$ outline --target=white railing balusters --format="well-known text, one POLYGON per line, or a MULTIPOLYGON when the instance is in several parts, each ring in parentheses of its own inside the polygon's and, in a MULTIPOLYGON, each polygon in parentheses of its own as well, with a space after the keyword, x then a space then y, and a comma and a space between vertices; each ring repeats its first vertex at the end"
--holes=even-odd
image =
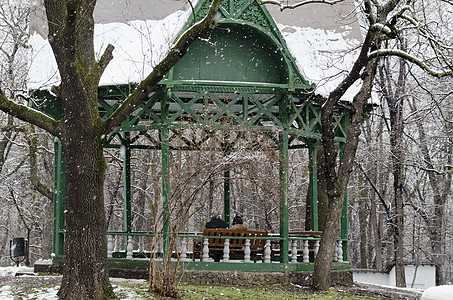
POLYGON ((223 260, 224 262, 228 262, 229 260, 230 245, 230 241, 229 239, 225 239, 224 243, 223 256, 223 260))
POLYGON ((161 243, 160 238, 158 241, 157 239, 156 252, 157 253, 162 253, 161 247, 161 243))
POLYGON ((202 261, 207 262, 209 261, 209 240, 208 238, 204 238, 203 242, 203 246, 202 261))
POLYGON ((251 261, 250 257, 251 259, 250 253, 251 255, 250 244, 250 239, 246 239, 245 243, 244 256, 244 262, 246 263, 250 263, 251 261))
POLYGON ((271 242, 270 240, 266 240, 264 254, 264 263, 270 263, 271 261, 271 242))
POLYGON ((335 247, 334 251, 333 262, 337 262, 338 259, 337 258, 338 251, 337 246, 338 245, 336 241, 335 243, 335 247))
POLYGON ((139 236, 139 247, 138 251, 139 253, 144 252, 145 247, 144 246, 145 242, 143 241, 145 241, 145 237, 143 236, 139 236))
POLYGON ((181 260, 184 261, 188 261, 189 259, 187 257, 187 242, 186 238, 183 237, 181 243, 181 260))
POLYGON ((120 244, 120 238, 119 236, 115 236, 114 239, 115 239, 114 248, 114 252, 119 252, 120 244))
POLYGON ((291 263, 296 263, 297 261, 297 240, 293 240, 292 242, 291 255, 291 263))
POLYGON ((133 238, 132 236, 128 236, 127 239, 127 247, 126 258, 128 259, 132 259, 133 257, 133 242, 132 238, 133 238))
POLYGON ((309 261, 309 242, 308 240, 304 240, 303 243, 303 261, 304 263, 308 263, 309 261))
POLYGON ((342 241, 338 241, 337 254, 337 261, 339 262, 343 262, 343 256, 342 241))
POLYGON ((113 247, 113 236, 111 235, 107 235, 107 257, 110 258, 112 257, 113 247))

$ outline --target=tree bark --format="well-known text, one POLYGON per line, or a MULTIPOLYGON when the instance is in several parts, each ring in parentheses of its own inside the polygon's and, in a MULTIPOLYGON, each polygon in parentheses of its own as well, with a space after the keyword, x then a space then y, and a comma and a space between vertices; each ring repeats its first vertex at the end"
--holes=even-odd
POLYGON ((113 296, 113 291, 110 285, 107 267, 107 257, 106 224, 103 192, 105 163, 103 155, 103 142, 101 138, 102 131, 92 124, 85 122, 67 122, 67 130, 68 138, 62 138, 64 152, 66 172, 66 187, 65 210, 66 230, 64 248, 65 253, 64 260, 63 278, 58 295, 60 299, 104 299, 113 296))
POLYGON ((323 135, 322 139, 326 161, 325 169, 329 200, 329 208, 325 224, 318 254, 315 261, 315 268, 313 276, 313 288, 316 290, 327 290, 330 286, 331 282, 330 273, 330 263, 332 260, 335 248, 334 246, 339 233, 341 215, 346 187, 352 169, 358 142, 358 138, 361 132, 360 128, 363 116, 362 117, 363 108, 370 96, 372 84, 376 73, 376 60, 374 59, 367 61, 365 57, 363 62, 358 62, 366 67, 362 75, 363 83, 360 92, 354 97, 347 139, 345 147, 337 174, 335 170, 336 162, 334 143, 334 137, 331 120, 333 112, 333 106, 329 108, 328 104, 322 107, 322 115, 321 119, 323 127, 323 135))
MULTIPOLYGON (((444 269, 445 247, 445 224, 446 200, 451 192, 452 175, 451 172, 446 172, 436 173, 435 166, 428 147, 428 141, 421 118, 417 118, 416 123, 418 129, 419 141, 419 146, 425 163, 430 185, 433 192, 434 209, 433 214, 429 219, 423 212, 422 216, 428 228, 428 235, 430 240, 432 252, 431 261, 436 267, 436 284, 441 285, 445 283, 444 269)), ((451 165, 453 158, 453 146, 450 139, 445 145, 445 165, 451 165)), ((445 126, 445 135, 450 138, 452 126, 448 121, 445 126)), ((411 109, 413 113, 417 112, 415 98, 412 102, 411 109)), ((447 111, 448 119, 451 119, 452 111, 447 111)))
MULTIPOLYGON (((402 148, 403 134, 403 112, 405 93, 406 75, 406 62, 402 59, 398 60, 397 82, 394 87, 392 73, 393 65, 390 65, 390 60, 386 59, 385 63, 381 64, 379 71, 380 85, 384 98, 388 105, 390 122, 390 149, 392 166, 393 184, 393 201, 394 207, 392 227, 394 242, 394 250, 395 270, 396 286, 405 288, 406 284, 404 262, 404 222, 403 191, 404 181, 402 167, 403 167, 404 153, 402 148)), ((398 45, 404 50, 404 42, 398 45)))
POLYGON ((107 267, 107 243, 105 234, 106 230, 103 190, 104 160, 102 154, 103 146, 99 138, 97 143, 85 141, 81 143, 64 143, 64 150, 66 169, 66 215, 65 253, 64 262, 63 277, 60 290, 58 294, 60 299, 102 299, 112 296, 113 292, 110 286, 107 267), (82 160, 86 163, 81 164, 82 160))
MULTIPOLYGON (((371 10, 370 3, 365 1, 365 8, 369 16, 370 27, 363 42, 360 52, 349 73, 339 85, 330 93, 328 98, 321 108, 322 139, 325 161, 325 173, 327 193, 329 200, 329 209, 325 224, 318 254, 315 261, 315 267, 313 277, 313 288, 317 290, 327 290, 330 286, 330 266, 334 253, 336 240, 339 230, 344 197, 346 188, 353 165, 359 137, 361 131, 360 127, 363 119, 363 108, 370 96, 371 90, 376 72, 376 59, 368 59, 369 49, 379 49, 382 37, 371 28, 376 20, 371 10), (337 172, 337 150, 334 142, 335 136, 333 129, 333 115, 335 106, 350 86, 361 78, 363 82, 359 92, 353 99, 348 132, 341 161, 337 172)), ((385 19, 387 15, 397 3, 393 4, 379 11, 379 19, 385 19)))
MULTIPOLYGON (((359 264, 360 268, 366 269, 368 267, 367 262, 368 264, 368 252, 367 245, 368 247, 367 230, 367 226, 368 222, 367 217, 367 209, 365 201, 367 194, 365 189, 361 189, 363 190, 359 193, 358 208, 359 223, 360 241, 359 249, 360 251, 360 262, 359 264)), ((363 182, 362 174, 360 179, 359 177, 359 185, 362 186, 363 182)))

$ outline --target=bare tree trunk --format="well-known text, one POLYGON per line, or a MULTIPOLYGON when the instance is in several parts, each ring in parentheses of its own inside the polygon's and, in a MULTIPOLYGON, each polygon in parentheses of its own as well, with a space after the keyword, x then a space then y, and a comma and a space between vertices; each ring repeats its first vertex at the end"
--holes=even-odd
MULTIPOLYGON (((318 254, 315 261, 315 268, 313 276, 313 288, 317 290, 327 290, 330 286, 330 263, 332 260, 335 248, 334 247, 339 231, 343 202, 347 184, 353 165, 358 143, 358 138, 360 134, 363 108, 370 96, 371 89, 376 70, 376 59, 367 60, 361 57, 367 61, 362 62, 358 59, 358 64, 363 63, 364 70, 362 75, 363 83, 360 91, 354 98, 353 105, 354 109, 351 113, 347 139, 345 147, 338 171, 336 173, 336 152, 334 144, 334 137, 331 120, 333 112, 333 106, 323 105, 321 115, 321 120, 323 128, 322 140, 326 162, 324 170, 326 174, 327 189, 327 193, 329 197, 329 208, 325 224, 318 254)), ((373 35, 369 33, 364 44, 367 44, 367 39, 374 39, 373 35)), ((329 97, 328 101, 334 96, 335 90, 329 97)), ((367 50, 364 47, 362 51, 367 50)))
POLYGON ((65 253, 71 253, 64 256, 64 262, 63 277, 60 290, 58 294, 60 299, 103 299, 113 296, 113 290, 110 285, 107 267, 107 258, 106 223, 104 205, 103 184, 105 164, 103 153, 103 143, 101 139, 100 131, 93 130, 94 126, 68 120, 67 125, 67 134, 74 138, 62 138, 66 170, 66 191, 65 208, 66 230, 64 248, 65 253))
MULTIPOLYGON (((432 251, 431 261, 436 267, 436 284, 441 285, 445 283, 444 269, 445 249, 445 222, 446 200, 449 196, 451 192, 452 175, 451 172, 437 172, 428 147, 428 140, 426 136, 425 129, 421 118, 417 118, 416 123, 419 135, 419 147, 422 153, 431 188, 433 192, 434 211, 431 217, 427 216, 424 210, 417 210, 427 225, 432 251)), ((453 158, 453 146, 450 139, 445 145, 445 165, 451 165, 453 158)), ((451 134, 452 124, 449 122, 445 122, 445 135, 451 139, 451 134)), ((415 98, 410 105, 413 113, 417 111, 415 98)), ((447 119, 451 119, 453 113, 449 110, 447 119)))
POLYGON ((317 162, 318 170, 317 174, 318 194, 318 228, 320 231, 324 231, 324 225, 326 221, 329 203, 329 200, 327 192, 327 186, 326 179, 324 171, 325 163, 324 153, 323 152, 322 147, 319 147, 317 154, 317 162))
MULTIPOLYGON (((380 58, 386 61, 380 65, 379 72, 380 84, 383 96, 387 103, 389 111, 390 123, 390 150, 392 157, 393 193, 393 202, 394 206, 393 221, 394 252, 396 284, 399 287, 406 287, 404 264, 404 225, 403 192, 404 179, 402 169, 404 157, 403 146, 403 112, 405 93, 405 87, 407 75, 406 72, 406 62, 402 59, 397 60, 399 65, 397 83, 393 87, 392 60, 388 58, 380 58)), ((406 47, 402 41, 399 45, 402 50, 406 47)))

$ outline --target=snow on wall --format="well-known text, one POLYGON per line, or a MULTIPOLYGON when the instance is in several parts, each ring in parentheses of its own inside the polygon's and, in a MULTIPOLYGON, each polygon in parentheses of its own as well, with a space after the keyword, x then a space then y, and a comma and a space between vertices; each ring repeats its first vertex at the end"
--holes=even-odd
MULTIPOLYGON (((431 265, 419 265, 417 269, 414 265, 405 265, 406 286, 411 288, 413 283, 413 288, 422 289, 426 289, 432 287, 436 285, 435 278, 435 266, 431 265)), ((393 266, 389 273, 385 273, 374 270, 353 270, 353 277, 354 281, 359 282, 375 284, 396 287, 395 270, 393 266)))

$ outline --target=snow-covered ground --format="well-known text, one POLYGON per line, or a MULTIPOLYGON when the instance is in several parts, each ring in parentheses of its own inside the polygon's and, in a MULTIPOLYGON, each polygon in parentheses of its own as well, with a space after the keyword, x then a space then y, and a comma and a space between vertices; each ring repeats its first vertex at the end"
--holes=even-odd
MULTIPOLYGON (((32 268, 20 267, 0 267, 0 300, 23 299, 50 300, 58 299, 57 294, 59 287, 60 276, 49 276, 34 274, 32 268), (16 273, 27 275, 16 276, 16 273)), ((144 280, 113 278, 111 280, 116 295, 120 297, 120 299, 144 299, 139 294, 141 290, 143 294, 146 290, 146 281, 144 280), (138 286, 143 286, 142 290, 136 287, 138 286)))
POLYGON ((421 300, 449 300, 453 299, 453 285, 445 285, 441 286, 431 287, 424 291, 420 299, 421 300))
MULTIPOLYGON (((0 267, 0 300, 22 299, 51 300, 56 300, 61 276, 50 276, 34 274, 32 268, 20 267, 0 267), (17 273, 26 275, 16 276, 17 273)), ((421 300, 448 300, 453 299, 453 285, 433 287, 426 290, 422 293, 421 289, 398 288, 380 285, 372 285, 368 283, 362 283, 356 282, 356 288, 365 290, 374 291, 378 294, 392 293, 392 295, 399 295, 398 299, 404 299, 404 295, 410 295, 412 299, 421 295, 421 300)), ((148 299, 147 288, 147 282, 143 280, 115 278, 110 278, 113 286, 115 294, 121 299, 148 299)))

